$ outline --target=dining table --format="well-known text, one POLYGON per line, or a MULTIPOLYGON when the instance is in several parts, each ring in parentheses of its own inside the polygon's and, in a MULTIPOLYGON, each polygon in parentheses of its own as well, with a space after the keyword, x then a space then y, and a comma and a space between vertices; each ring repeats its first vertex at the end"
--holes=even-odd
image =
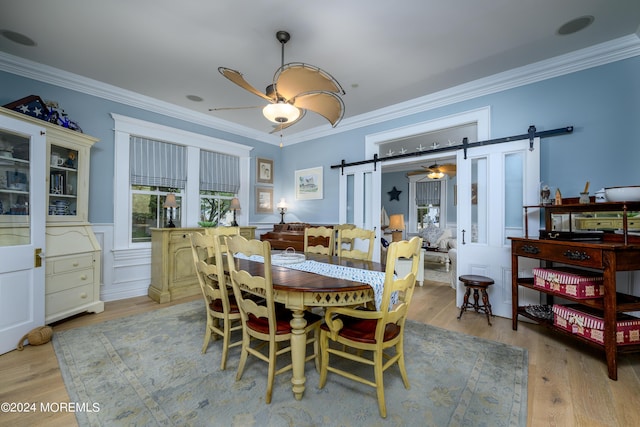
MULTIPOLYGON (((292 390, 296 400, 301 400, 304 394, 306 378, 305 373, 306 343, 307 338, 304 331, 306 324, 304 312, 312 307, 353 306, 364 305, 375 300, 374 288, 370 284, 296 269, 294 265, 280 265, 272 263, 272 277, 274 300, 285 305, 292 312, 293 316, 290 322, 292 330, 291 343, 292 375, 292 390)), ((385 272, 385 265, 377 262, 325 255, 315 254, 305 254, 305 259, 318 262, 372 272, 385 272)), ((235 258, 236 268, 247 272, 252 275, 264 275, 264 262, 247 259, 235 258)), ((243 290, 251 292, 250 288, 243 290)))

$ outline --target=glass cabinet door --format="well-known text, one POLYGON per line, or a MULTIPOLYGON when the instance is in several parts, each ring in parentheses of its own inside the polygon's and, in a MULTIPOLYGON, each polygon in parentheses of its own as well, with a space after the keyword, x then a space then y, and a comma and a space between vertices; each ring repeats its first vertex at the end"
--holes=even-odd
POLYGON ((49 166, 49 196, 48 215, 54 220, 60 216, 77 216, 78 175, 79 153, 77 150, 52 144, 50 149, 49 166))

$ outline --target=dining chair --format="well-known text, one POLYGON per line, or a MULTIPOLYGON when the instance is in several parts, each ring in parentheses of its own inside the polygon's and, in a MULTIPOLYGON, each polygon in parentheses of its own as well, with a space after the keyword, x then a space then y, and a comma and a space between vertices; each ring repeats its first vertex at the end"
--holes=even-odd
MULTIPOLYGON (((219 236, 212 234, 202 234, 194 231, 191 235, 191 243, 196 273, 202 292, 205 301, 207 317, 206 330, 202 350, 202 354, 206 353, 211 336, 215 340, 220 336, 223 341, 220 369, 225 370, 229 348, 241 345, 242 341, 231 342, 231 336, 234 331, 239 331, 243 328, 240 322, 241 316, 234 296, 228 286, 224 273, 224 262, 221 251, 222 247, 219 236)), ((226 253, 226 245, 224 249, 226 253)))
MULTIPOLYGON (((290 310, 276 309, 272 280, 271 247, 269 241, 247 240, 241 236, 226 237, 228 269, 234 292, 241 314, 243 329, 242 351, 237 373, 236 380, 241 379, 248 356, 252 355, 261 360, 268 363, 267 386, 265 400, 266 404, 271 402, 274 376, 293 369, 290 362, 276 370, 276 357, 291 352, 290 340, 292 333, 290 322, 293 316, 290 310), (253 275, 245 270, 238 270, 234 258, 238 253, 247 256, 257 255, 263 257, 263 275, 253 275), (262 301, 256 301, 245 297, 243 290, 262 296, 262 301), (260 350, 265 344, 268 348, 267 354, 260 350)), ((321 317, 305 310, 304 317, 307 323, 304 331, 307 336, 307 344, 313 343, 314 353, 305 358, 305 362, 315 358, 316 367, 319 371, 319 327, 322 321, 321 317)))
POLYGON ((410 388, 405 366, 403 347, 404 328, 408 310, 415 286, 415 280, 419 266, 419 258, 422 242, 421 237, 415 237, 408 241, 392 242, 387 253, 384 287, 382 301, 379 310, 364 310, 360 308, 328 307, 325 313, 325 323, 321 327, 320 337, 321 361, 319 388, 325 388, 328 371, 347 378, 376 388, 380 416, 386 419, 386 407, 384 395, 383 372, 397 362, 406 389, 410 388), (374 381, 349 371, 330 365, 329 355, 335 356, 374 367, 374 381), (395 265, 398 258, 411 259, 411 271, 403 277, 394 277, 395 265), (392 297, 397 294, 397 301, 392 304, 392 297), (329 340, 338 345, 330 345, 329 340), (393 347, 396 351, 388 352, 393 347))
MULTIPOLYGON (((338 235, 340 230, 348 229, 352 229, 356 228, 356 224, 337 224, 339 225, 334 225, 333 228, 335 232, 335 237, 334 235, 336 246, 334 250, 334 254, 338 255, 338 235)), ((345 244, 349 244, 349 249, 352 249, 351 242, 346 240, 341 243, 345 244)))
POLYGON ((322 226, 318 227, 307 227, 304 231, 304 253, 312 253, 332 256, 334 253, 334 247, 335 231, 331 228, 322 226), (316 245, 312 244, 311 241, 317 242, 319 238, 328 243, 327 245, 318 244, 316 245))
POLYGON ((371 261, 373 257, 374 244, 375 240, 375 230, 368 230, 356 227, 352 229, 343 229, 338 231, 338 256, 343 257, 357 259, 367 260, 371 261), (363 241, 368 250, 366 251, 359 249, 358 241, 363 241), (346 244, 350 245, 347 247, 344 245, 346 244))

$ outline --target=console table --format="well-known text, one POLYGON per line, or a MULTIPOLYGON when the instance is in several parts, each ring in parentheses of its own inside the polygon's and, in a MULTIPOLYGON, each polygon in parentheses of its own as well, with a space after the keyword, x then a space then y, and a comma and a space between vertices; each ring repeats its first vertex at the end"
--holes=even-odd
MULTIPOLYGON (((306 223, 287 223, 285 224, 274 224, 273 231, 265 233, 260 236, 260 241, 269 241, 272 249, 281 250, 285 250, 290 247, 299 253, 304 251, 304 229, 313 226, 306 223)), ((326 246, 328 242, 326 238, 318 237, 310 237, 310 245, 322 245, 326 246)), ((328 228, 332 228, 332 225, 323 225, 328 228)))
MULTIPOLYGON (((152 246, 151 283, 148 288, 148 296, 158 303, 166 303, 173 300, 202 293, 196 276, 191 247, 190 234, 194 232, 204 233, 205 228, 151 228, 152 246)), ((255 226, 240 226, 240 235, 248 239, 255 239, 255 226)))

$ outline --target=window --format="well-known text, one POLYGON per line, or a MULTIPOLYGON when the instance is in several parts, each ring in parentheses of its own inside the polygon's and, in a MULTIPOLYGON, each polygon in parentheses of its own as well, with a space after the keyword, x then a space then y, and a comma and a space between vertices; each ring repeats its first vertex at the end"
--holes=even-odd
POLYGON ((155 228, 166 227, 170 219, 174 223, 176 227, 181 227, 180 214, 181 197, 180 193, 180 189, 167 187, 151 187, 147 186, 133 185, 131 189, 132 199, 132 242, 143 242, 150 241, 151 237, 150 229, 155 228), (178 208, 163 208, 167 193, 175 193, 178 208))
POLYGON ((200 221, 203 222, 212 223, 212 226, 230 226, 233 220, 233 213, 230 209, 231 199, 236 196, 232 193, 227 193, 200 190, 200 221))
POLYGON ((200 222, 207 222, 214 226, 222 225, 229 226, 233 220, 233 214, 230 210, 231 199, 235 197, 240 185, 239 157, 216 152, 201 150, 200 155, 200 222))
POLYGON ((130 136, 130 170, 132 219, 131 236, 132 242, 152 241, 150 228, 166 227, 171 222, 175 227, 180 227, 179 208, 181 199, 180 194, 187 184, 186 163, 186 148, 180 145, 134 136, 130 136), (178 207, 163 207, 168 193, 175 193, 178 207))
POLYGON ((429 180, 425 177, 424 180, 415 182, 415 201, 417 212, 417 231, 419 231, 431 224, 435 225, 439 227, 440 223, 441 186, 441 182, 437 180, 429 180))
POLYGON ((150 237, 152 228, 165 227, 170 219, 178 227, 198 227, 203 218, 212 218, 222 225, 229 223, 233 219, 228 207, 232 198, 237 196, 242 206, 249 206, 250 182, 250 154, 252 147, 124 116, 112 114, 115 126, 114 223, 114 251, 151 247, 150 237), (163 208, 168 193, 176 194, 177 207, 171 209, 163 208), (202 158, 207 158, 214 163, 206 163, 202 158), (201 173, 205 169, 211 173, 201 173), (206 176, 213 177, 211 182, 206 176))
POLYGON ((421 231, 431 223, 439 227, 446 227, 447 223, 446 219, 447 203, 446 191, 448 179, 446 175, 444 179, 433 180, 426 177, 426 174, 417 174, 409 176, 409 221, 407 229, 412 233, 416 233, 421 231))

